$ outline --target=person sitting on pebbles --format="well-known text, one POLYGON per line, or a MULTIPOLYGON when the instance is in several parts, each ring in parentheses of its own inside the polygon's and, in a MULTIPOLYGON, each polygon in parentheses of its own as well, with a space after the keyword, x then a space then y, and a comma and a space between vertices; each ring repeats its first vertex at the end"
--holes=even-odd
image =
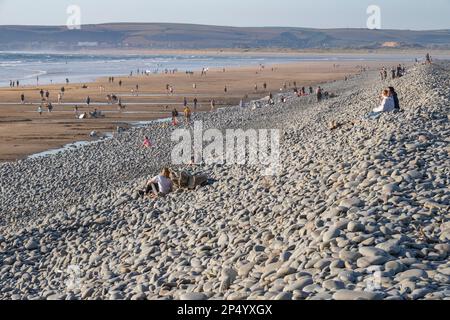
POLYGON ((144 138, 144 141, 142 147, 145 148, 149 148, 153 147, 153 146, 150 140, 146 135, 144 138))
POLYGON ((401 111, 400 104, 397 92, 396 92, 394 87, 389 87, 390 94, 392 97, 394 101, 394 109, 396 112, 400 112, 401 111))
POLYGON ((373 112, 369 113, 367 117, 367 118, 372 119, 376 119, 380 117, 382 113, 392 112, 395 111, 395 102, 390 92, 390 90, 386 89, 384 90, 383 90, 381 98, 382 98, 381 103, 381 105, 373 110, 373 112))
POLYGON ((173 183, 171 179, 170 180, 171 173, 168 168, 164 168, 160 174, 152 179, 148 181, 145 189, 139 192, 142 197, 149 195, 154 198, 161 196, 165 196, 169 194, 173 191, 173 183))

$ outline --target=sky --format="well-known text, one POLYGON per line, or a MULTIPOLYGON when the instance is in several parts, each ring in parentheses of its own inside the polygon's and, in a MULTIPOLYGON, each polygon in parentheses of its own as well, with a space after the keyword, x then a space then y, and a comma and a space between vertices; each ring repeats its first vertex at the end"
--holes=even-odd
POLYGON ((418 0, 0 0, 0 25, 65 25, 68 18, 67 7, 71 5, 78 5, 81 10, 81 24, 116 22, 168 22, 236 26, 277 26, 323 28, 366 28, 369 15, 366 12, 369 5, 378 5, 381 10, 381 29, 408 29, 417 30, 450 29, 450 0, 432 0, 428 1, 418 0))

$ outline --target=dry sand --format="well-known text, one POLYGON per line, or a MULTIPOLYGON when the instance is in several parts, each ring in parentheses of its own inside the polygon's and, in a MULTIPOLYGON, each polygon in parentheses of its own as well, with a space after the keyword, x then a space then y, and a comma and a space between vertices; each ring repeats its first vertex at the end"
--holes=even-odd
MULTIPOLYGON (((358 72, 361 62, 300 62, 302 63, 267 66, 262 70, 258 67, 227 68, 225 73, 221 70, 212 70, 202 77, 198 71, 194 76, 183 73, 115 78, 114 84, 109 83, 107 78, 99 79, 95 82, 85 84, 89 87, 82 90, 82 84, 65 85, 59 84, 39 87, 31 86, 11 89, 5 88, 0 89, 0 162, 17 160, 32 154, 59 147, 72 142, 88 139, 89 133, 94 130, 103 133, 115 131, 118 126, 134 121, 144 121, 170 117, 171 111, 175 106, 180 113, 183 108, 183 98, 187 96, 190 107, 195 96, 199 101, 198 111, 210 111, 210 100, 215 99, 218 107, 238 104, 243 97, 248 95, 247 100, 264 97, 270 92, 279 92, 283 85, 296 81, 298 87, 311 86, 329 81, 343 79, 347 76, 358 72), (54 109, 52 113, 47 113, 45 107, 41 116, 36 112, 40 101, 39 89, 49 90, 54 109), (91 112, 95 108, 107 114, 105 119, 76 120, 73 108, 77 104, 81 112, 91 112), (106 105, 106 94, 113 94, 120 96, 127 107, 124 112, 119 112, 116 105, 106 105), (63 85, 66 89, 62 105, 57 105, 57 95, 63 85), (166 94, 166 84, 172 85, 175 91, 173 96, 166 94), (131 90, 139 84, 139 97, 131 96, 131 90), (26 97, 26 105, 18 103, 23 92, 26 97), (90 107, 86 106, 85 101, 88 95, 92 100, 90 107), (268 86, 267 91, 262 90, 264 81, 268 86), (255 92, 254 87, 258 83, 259 90, 255 92), (123 86, 119 87, 119 80, 123 80, 123 86), (193 83, 197 83, 197 89, 193 89, 193 83), (223 93, 226 85, 229 92, 223 93)), ((385 62, 364 62, 363 64, 373 69, 385 65, 395 65, 395 61, 389 64, 385 62)))

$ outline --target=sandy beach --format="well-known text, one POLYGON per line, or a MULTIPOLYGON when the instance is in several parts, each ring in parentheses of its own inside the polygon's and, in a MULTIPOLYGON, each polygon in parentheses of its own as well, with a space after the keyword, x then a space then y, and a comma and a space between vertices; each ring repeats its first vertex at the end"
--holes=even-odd
POLYGON ((220 69, 210 70, 205 77, 198 72, 193 75, 187 75, 184 71, 173 74, 161 74, 145 76, 130 76, 116 77, 114 83, 109 83, 108 78, 103 78, 91 83, 86 83, 87 88, 83 89, 81 82, 68 85, 60 84, 0 89, 0 162, 22 159, 29 155, 55 148, 77 141, 89 140, 89 134, 93 131, 103 134, 113 132, 120 126, 128 127, 131 122, 168 118, 175 106, 181 114, 183 108, 183 101, 185 96, 191 108, 195 97, 199 100, 197 112, 211 111, 210 102, 214 98, 217 108, 235 105, 242 99, 248 101, 267 96, 270 92, 277 93, 287 85, 286 91, 292 91, 295 81, 299 88, 343 79, 347 76, 358 73, 362 64, 371 69, 376 69, 383 65, 394 65, 398 62, 329 62, 306 62, 268 66, 263 69, 259 67, 226 68, 225 72, 220 69), (55 107, 51 114, 44 107, 42 116, 36 112, 41 100, 39 93, 40 89, 50 92, 50 100, 55 107), (74 105, 79 105, 79 112, 92 112, 95 108, 104 113, 106 118, 80 120, 75 118, 74 105), (107 105, 107 94, 116 94, 126 107, 121 113, 116 105, 107 105), (57 97, 62 85, 66 89, 61 106, 57 102, 57 97), (165 90, 168 83, 174 88, 174 94, 168 95, 165 90), (134 96, 131 92, 139 84, 139 96, 134 96), (20 95, 25 94, 25 105, 20 104, 20 95), (91 99, 91 103, 88 107, 85 102, 88 95, 91 99), (267 83, 267 90, 263 89, 263 83, 267 83), (226 85, 227 93, 223 92, 226 85), (257 84, 258 90, 254 91, 257 84))

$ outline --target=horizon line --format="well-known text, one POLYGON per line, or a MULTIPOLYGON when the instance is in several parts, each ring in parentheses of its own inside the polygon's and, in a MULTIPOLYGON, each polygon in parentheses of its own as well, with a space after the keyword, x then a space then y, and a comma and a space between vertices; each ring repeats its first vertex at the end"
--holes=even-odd
MULTIPOLYGON (((329 27, 285 26, 242 26, 222 25, 182 22, 128 22, 107 22, 89 23, 81 24, 81 27, 85 26, 120 25, 180 25, 193 26, 216 27, 228 28, 245 29, 267 29, 272 28, 283 29, 299 29, 322 30, 355 30, 378 31, 406 31, 415 32, 438 31, 450 31, 450 27, 439 29, 409 29, 411 28, 402 29, 388 28, 372 29, 361 27, 329 27)), ((63 24, 0 24, 0 27, 53 27, 62 28, 67 26, 63 24)))

